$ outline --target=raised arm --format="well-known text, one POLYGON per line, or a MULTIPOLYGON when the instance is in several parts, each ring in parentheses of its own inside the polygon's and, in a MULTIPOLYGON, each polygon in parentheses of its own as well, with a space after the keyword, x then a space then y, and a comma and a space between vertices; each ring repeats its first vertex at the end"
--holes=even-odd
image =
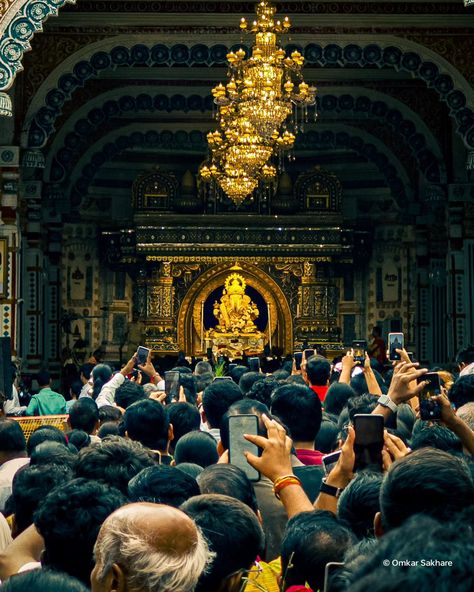
POLYGON ((382 395, 382 391, 377 381, 374 373, 370 363, 370 359, 367 353, 366 353, 363 370, 364 374, 366 380, 369 393, 375 395, 382 395))

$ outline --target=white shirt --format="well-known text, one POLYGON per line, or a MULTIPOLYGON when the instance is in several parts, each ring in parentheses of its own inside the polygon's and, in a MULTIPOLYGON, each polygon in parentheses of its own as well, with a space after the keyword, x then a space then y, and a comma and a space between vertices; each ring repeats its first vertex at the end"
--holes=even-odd
POLYGON ((16 458, 3 463, 0 468, 0 511, 4 510, 6 502, 12 492, 12 484, 14 476, 19 469, 29 463, 30 459, 26 457, 22 458, 16 458))
POLYGON ((119 372, 112 377, 102 388, 96 400, 96 403, 99 408, 106 405, 116 406, 115 401, 115 391, 123 384, 125 380, 125 376, 119 372))

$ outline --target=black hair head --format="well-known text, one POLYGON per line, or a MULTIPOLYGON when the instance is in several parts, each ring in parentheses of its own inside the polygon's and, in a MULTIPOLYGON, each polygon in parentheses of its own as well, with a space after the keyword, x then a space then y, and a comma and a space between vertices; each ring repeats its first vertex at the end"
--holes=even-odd
POLYGON ((211 550, 216 553, 216 557, 208 571, 202 574, 195 592, 216 592, 220 589, 225 589, 225 581, 227 577, 240 571, 244 573, 251 568, 257 556, 262 553, 264 546, 264 534, 255 513, 241 501, 228 496, 213 494, 207 494, 194 497, 183 504, 180 508, 191 517, 200 528, 208 542, 211 550))
POLYGON ((197 481, 202 494, 217 494, 226 495, 239 500, 249 507, 257 514, 258 508, 258 504, 253 485, 242 469, 230 464, 215 464, 204 469, 201 474, 197 477, 197 481))
POLYGON ((99 444, 82 449, 79 453, 76 468, 76 475, 87 479, 103 481, 109 485, 118 489, 126 496, 128 481, 143 469, 156 464, 149 453, 140 443, 117 436, 109 436, 99 444))
POLYGON ((288 384, 275 390, 272 396, 271 407, 272 414, 279 418, 288 429, 293 440, 297 442, 314 442, 319 431, 322 418, 322 410, 321 403, 318 397, 309 387, 292 384, 288 384))
POLYGON ((203 393, 203 408, 208 422, 211 427, 219 429, 223 416, 231 405, 236 401, 243 398, 240 388, 232 381, 228 380, 222 380, 220 381, 215 381, 206 388, 203 393))
POLYGON ((195 478, 194 478, 175 467, 162 465, 158 465, 153 467, 149 467, 143 470, 130 480, 128 487, 128 495, 131 502, 148 502, 169 505, 177 508, 188 499, 192 497, 200 494, 200 490, 195 478))
POLYGON ((217 442, 211 434, 195 430, 186 434, 180 438, 174 450, 174 459, 178 467, 181 462, 194 463, 204 468, 217 462, 219 458, 217 450, 217 442))
POLYGON ((159 402, 152 399, 144 399, 134 403, 127 408, 123 417, 124 428, 129 438, 139 442, 144 446, 153 450, 165 451, 168 445, 169 427, 169 420, 166 408, 159 402))
POLYGON ((80 478, 72 480, 60 487, 56 488, 45 497, 34 515, 34 523, 44 540, 45 548, 43 559, 43 564, 56 570, 64 571, 70 575, 76 577, 84 583, 89 584, 91 571, 94 565, 93 554, 93 549, 100 528, 105 519, 116 509, 127 503, 126 498, 118 490, 96 481, 80 478))

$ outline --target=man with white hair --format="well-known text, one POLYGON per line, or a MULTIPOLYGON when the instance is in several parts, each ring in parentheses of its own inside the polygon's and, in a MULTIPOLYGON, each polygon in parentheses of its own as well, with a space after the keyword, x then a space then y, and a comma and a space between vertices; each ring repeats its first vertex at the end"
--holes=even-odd
POLYGON ((110 515, 101 527, 94 550, 96 563, 91 575, 92 592, 193 592, 201 574, 209 565, 213 557, 201 532, 192 519, 180 510, 164 505, 148 503, 135 503, 124 506, 110 515))

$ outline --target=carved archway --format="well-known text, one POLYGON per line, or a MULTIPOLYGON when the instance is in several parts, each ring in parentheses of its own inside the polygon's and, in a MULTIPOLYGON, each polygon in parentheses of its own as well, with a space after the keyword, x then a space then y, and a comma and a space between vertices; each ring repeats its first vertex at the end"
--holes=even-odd
MULTIPOLYGON (((196 324, 199 325, 201 305, 214 290, 223 284, 232 267, 232 263, 225 262, 214 266, 199 276, 189 289, 181 305, 178 316, 177 339, 180 348, 187 352, 196 351, 200 337, 196 329, 196 324)), ((269 304, 271 316, 272 344, 281 348, 286 352, 291 352, 293 348, 293 325, 292 314, 287 299, 278 284, 266 273, 255 265, 238 260, 238 263, 242 269, 239 273, 244 277, 248 285, 256 289, 269 304)))

